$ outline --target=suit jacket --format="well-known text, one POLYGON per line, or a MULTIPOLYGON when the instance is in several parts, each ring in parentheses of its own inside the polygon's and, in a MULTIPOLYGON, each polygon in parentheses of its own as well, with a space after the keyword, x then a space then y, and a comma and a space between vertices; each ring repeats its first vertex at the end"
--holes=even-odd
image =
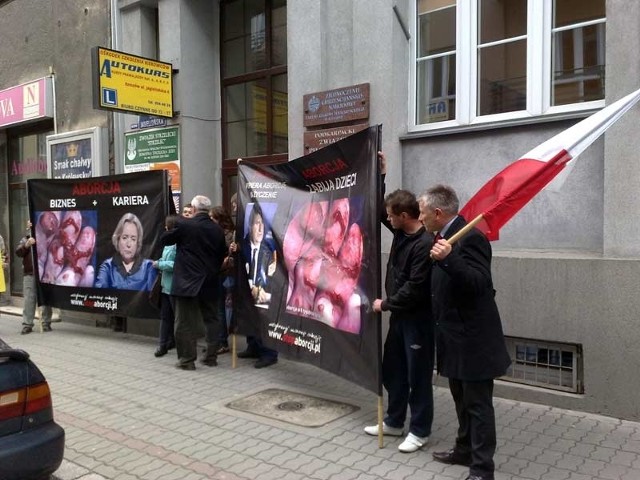
MULTIPOLYGON (((438 371, 445 377, 466 381, 486 380, 498 377, 504 374, 511 362, 506 347, 501 322, 496 303, 491 274, 491 246, 486 237, 476 228, 454 244, 450 254, 443 261, 434 263, 431 276, 432 306, 436 328, 437 363, 438 371)), ((465 219, 458 215, 446 233, 446 238, 450 237, 466 225, 465 219)))
MULTIPOLYGON (((268 267, 273 258, 273 250, 264 238, 259 247, 257 254, 257 268, 255 286, 259 286, 269 292, 269 286, 268 267)), ((245 236, 242 243, 242 251, 245 266, 248 266, 247 275, 247 279, 252 279, 251 262, 252 258, 251 244, 248 236, 245 236)))
POLYGON ((179 218, 174 228, 162 234, 161 241, 163 245, 176 245, 176 255, 174 261, 173 278, 171 295, 186 297, 206 296, 210 298, 218 296, 219 275, 221 266, 227 251, 223 229, 209 218, 205 212, 201 212, 190 218, 179 218))

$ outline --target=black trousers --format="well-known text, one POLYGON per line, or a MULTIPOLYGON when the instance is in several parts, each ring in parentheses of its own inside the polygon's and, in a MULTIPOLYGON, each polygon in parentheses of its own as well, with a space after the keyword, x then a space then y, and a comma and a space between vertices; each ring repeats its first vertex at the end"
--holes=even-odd
POLYGON ((493 379, 473 382, 449 379, 449 387, 455 403, 459 426, 455 449, 459 454, 471 456, 470 474, 482 476, 481 478, 494 479, 494 465, 493 458, 496 447, 496 433, 494 409, 492 401, 493 389, 493 379))
POLYGON ((174 318, 175 318, 172 300, 170 295, 161 292, 160 300, 161 298, 159 341, 159 347, 164 348, 169 348, 170 346, 175 344, 174 331, 174 318))
POLYGON ((419 437, 428 437, 431 433, 434 407, 433 398, 432 378, 434 359, 434 347, 433 336, 418 322, 396 318, 392 315, 384 347, 383 364, 383 383, 388 393, 388 407, 384 422, 391 427, 400 428, 404 425, 408 406, 411 412, 409 432, 419 437))
POLYGON ((204 326, 207 351, 204 359, 215 359, 219 343, 219 333, 220 323, 217 314, 217 300, 214 295, 210 298, 203 295, 197 297, 187 297, 173 296, 175 317, 175 339, 178 358, 180 365, 193 364, 197 357, 197 339, 204 326))
POLYGON ((258 356, 260 359, 267 360, 278 359, 278 353, 277 351, 264 346, 260 337, 254 336, 246 336, 247 344, 247 351, 251 352, 258 356))

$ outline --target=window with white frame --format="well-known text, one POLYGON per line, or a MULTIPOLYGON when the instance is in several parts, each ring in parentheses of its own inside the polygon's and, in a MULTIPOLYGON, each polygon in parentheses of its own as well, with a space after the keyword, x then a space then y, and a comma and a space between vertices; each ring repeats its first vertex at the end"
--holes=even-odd
POLYGON ((411 123, 412 129, 421 130, 523 118, 600 107, 604 104, 605 28, 605 0, 416 0, 415 33, 412 37, 412 50, 414 54, 411 123))

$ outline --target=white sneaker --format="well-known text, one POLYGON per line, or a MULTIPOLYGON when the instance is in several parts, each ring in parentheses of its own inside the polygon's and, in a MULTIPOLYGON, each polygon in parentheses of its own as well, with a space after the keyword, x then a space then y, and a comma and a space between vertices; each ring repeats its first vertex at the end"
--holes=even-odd
POLYGON ((418 437, 411 433, 410 432, 405 439, 398 447, 399 452, 408 453, 414 452, 418 450, 424 446, 428 441, 429 437, 418 437))
MULTIPOLYGON (((403 428, 390 427, 385 423, 383 421, 383 435, 394 436, 402 436, 404 432, 403 433, 403 428)), ((369 435, 378 436, 378 424, 371 426, 364 427, 364 431, 369 435)))

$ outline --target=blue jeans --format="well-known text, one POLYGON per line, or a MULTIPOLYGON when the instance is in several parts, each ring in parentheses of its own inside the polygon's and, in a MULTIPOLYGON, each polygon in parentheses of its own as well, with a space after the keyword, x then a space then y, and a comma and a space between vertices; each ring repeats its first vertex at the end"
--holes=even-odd
MULTIPOLYGON (((24 307, 23 310, 23 319, 22 323, 24 326, 33 327, 37 300, 35 280, 33 275, 24 275, 23 282, 24 307)), ((45 325, 50 325, 52 317, 52 308, 49 306, 42 306, 42 323, 45 325)))

